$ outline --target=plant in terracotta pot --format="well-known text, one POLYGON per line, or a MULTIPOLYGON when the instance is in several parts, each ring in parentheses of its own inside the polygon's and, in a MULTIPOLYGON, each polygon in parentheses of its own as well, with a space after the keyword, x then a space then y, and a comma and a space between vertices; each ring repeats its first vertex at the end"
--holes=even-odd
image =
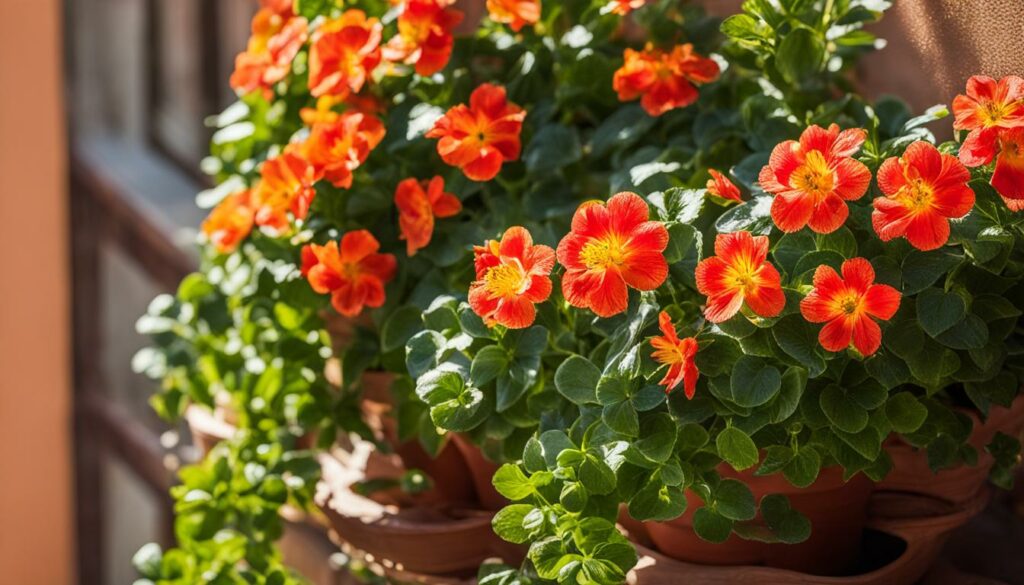
MULTIPOLYGON (((870 103, 853 92, 846 72, 876 41, 862 26, 880 17, 884 2, 746 2, 743 13, 720 22, 680 1, 487 2, 487 18, 457 37, 462 11, 448 0, 264 0, 231 81, 241 99, 217 118, 211 156, 204 166, 218 185, 199 198, 213 209, 204 227, 202 267, 172 296, 159 297, 138 327, 158 344, 137 357, 136 367, 163 382, 153 406, 171 420, 192 403, 227 411, 240 432, 182 475, 180 549, 142 572, 154 581, 191 578, 170 565, 217 566, 255 583, 279 580, 273 515, 286 500, 266 480, 282 479, 299 505, 317 474, 302 438, 314 430, 321 449, 355 433, 430 467, 429 453, 475 467, 477 498, 498 511, 492 526, 501 537, 530 549, 522 570, 487 566, 489 579, 621 583, 638 557, 615 523, 642 523, 661 551, 703 563, 753 563, 832 573, 856 555, 867 497, 892 466, 895 442, 925 450, 933 467, 955 465, 988 448, 1000 478, 1016 456, 1009 434, 992 433, 990 446, 971 444, 971 419, 956 407, 1010 403, 1019 388, 1020 224, 1012 191, 1018 97, 1008 98, 1004 121, 958 115, 957 125, 985 137, 936 147, 925 125, 948 114, 942 107, 914 119, 895 99, 870 103), (258 542, 239 556, 216 528, 220 523, 258 542), (202 531, 187 529, 193 508, 202 510, 202 531), (248 532, 254 514, 268 523, 248 532)), ((465 481, 468 473, 436 472, 433 481, 465 481)))

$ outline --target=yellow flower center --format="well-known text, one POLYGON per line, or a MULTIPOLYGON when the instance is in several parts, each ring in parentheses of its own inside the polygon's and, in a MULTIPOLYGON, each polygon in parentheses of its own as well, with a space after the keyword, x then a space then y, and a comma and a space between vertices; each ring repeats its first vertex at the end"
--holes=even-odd
POLYGON ((485 288, 489 291, 493 297, 509 298, 522 293, 528 281, 521 267, 516 263, 503 264, 489 268, 484 277, 485 288))
POLYGON ((813 195, 817 198, 821 198, 833 191, 835 180, 834 174, 823 154, 816 150, 808 153, 804 163, 793 173, 792 180, 793 186, 802 191, 813 195))
POLYGON ((979 116, 986 127, 991 127, 998 126, 1011 112, 1011 103, 990 101, 986 103, 981 107, 979 116))
POLYGON ((853 291, 847 291, 837 297, 835 302, 837 303, 841 311, 848 316, 854 316, 860 314, 862 311, 863 300, 860 294, 853 291))
POLYGON ((754 266, 749 257, 738 257, 729 266, 726 272, 726 278, 733 288, 740 291, 744 294, 748 294, 757 288, 757 275, 758 269, 754 266))
POLYGON ((910 180, 901 189, 897 196, 913 213, 918 213, 926 211, 932 208, 934 200, 934 191, 932 187, 919 178, 910 180))
POLYGON ((625 253, 621 244, 618 240, 612 237, 608 237, 603 239, 593 239, 584 245, 580 253, 580 259, 589 270, 602 270, 619 266, 625 262, 625 253))

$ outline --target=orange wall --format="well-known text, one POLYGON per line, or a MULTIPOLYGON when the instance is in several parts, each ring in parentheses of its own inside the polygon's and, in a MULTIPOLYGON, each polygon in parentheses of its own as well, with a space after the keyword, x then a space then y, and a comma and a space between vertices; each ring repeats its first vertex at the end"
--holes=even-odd
POLYGON ((7 23, 0 37, 0 229, 0 455, 0 569, 3 582, 22 585, 70 585, 73 580, 70 432, 69 285, 65 128, 61 92, 60 0, 0 0, 0 22, 7 23))

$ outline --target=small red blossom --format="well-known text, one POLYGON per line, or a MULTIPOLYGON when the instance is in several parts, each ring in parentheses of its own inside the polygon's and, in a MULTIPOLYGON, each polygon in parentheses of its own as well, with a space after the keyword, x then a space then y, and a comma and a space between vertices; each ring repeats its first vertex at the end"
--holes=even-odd
POLYGON ((357 316, 366 307, 377 308, 385 303, 384 285, 394 277, 398 263, 393 255, 378 253, 379 243, 369 231, 357 230, 345 234, 341 239, 340 248, 337 241, 329 241, 324 245, 308 244, 302 250, 302 261, 301 272, 318 294, 330 294, 332 305, 342 315, 349 317, 357 316))
POLYGON ((555 260, 555 253, 549 246, 534 245, 531 234, 523 227, 515 226, 506 230, 500 242, 492 240, 474 248, 476 279, 470 286, 468 300, 471 308, 489 327, 499 324, 511 329, 529 328, 536 318, 535 304, 547 300, 553 290, 549 275, 553 268, 555 260))
POLYGON ((541 13, 541 0, 487 0, 487 7, 490 19, 499 23, 509 24, 513 31, 518 32, 526 25, 533 25, 539 21, 541 13))
POLYGON ((308 38, 308 23, 305 18, 294 16, 290 8, 282 11, 282 7, 265 3, 264 7, 254 16, 252 23, 252 33, 246 50, 236 57, 235 68, 230 80, 230 85, 237 92, 244 95, 260 90, 268 99, 272 92, 273 85, 285 78, 290 71, 292 62, 308 38))
POLYGON ((566 269, 562 282, 564 296, 571 306, 590 309, 600 317, 609 317, 626 310, 628 303, 628 287, 643 291, 656 289, 665 281, 669 268, 663 254, 669 242, 668 232, 661 222, 649 220, 649 208, 645 201, 634 193, 624 192, 611 197, 606 204, 595 202, 585 203, 579 207, 573 218, 570 232, 560 242, 557 249, 557 259, 566 269))
POLYGON ((332 121, 317 122, 313 126, 307 139, 300 148, 303 157, 313 165, 318 178, 323 177, 338 188, 350 188, 353 180, 353 171, 358 168, 385 136, 385 127, 377 117, 356 111, 349 111, 339 115, 332 121))
POLYGON ((473 91, 469 105, 461 104, 453 107, 435 123, 434 127, 426 134, 426 138, 439 138, 437 146, 438 153, 447 164, 461 168, 467 177, 475 181, 489 181, 497 175, 503 163, 517 159, 521 150, 520 134, 526 113, 522 108, 507 101, 505 89, 491 84, 482 84, 473 91))
POLYGON ((368 18, 362 10, 348 9, 338 18, 324 22, 313 35, 309 56, 309 88, 313 96, 336 95, 346 97, 351 93, 358 93, 368 81, 371 73, 379 64, 381 57, 380 45, 382 34, 382 25, 377 18, 368 18))
POLYGON ((444 218, 456 215, 462 208, 461 203, 457 197, 444 191, 444 181, 442 177, 436 176, 428 182, 410 178, 403 180, 397 187, 394 200, 399 211, 399 225, 402 239, 407 242, 407 253, 411 258, 418 250, 427 246, 432 238, 436 218, 444 218))
POLYGON ((841 131, 834 123, 828 130, 816 125, 808 127, 801 135, 799 142, 791 140, 778 144, 773 150, 769 162, 760 172, 759 183, 764 190, 775 195, 771 209, 771 215, 776 225, 784 232, 795 232, 808 225, 816 233, 831 233, 844 224, 850 212, 845 202, 858 199, 866 193, 871 181, 871 172, 865 165, 853 157, 867 137, 863 129, 849 129, 841 131))
POLYGON ((767 262, 769 239, 764 236, 752 236, 749 232, 742 231, 717 235, 715 243, 715 256, 702 260, 696 267, 696 282, 698 291, 708 297, 705 309, 705 315, 709 322, 718 323, 731 319, 740 309, 744 303, 757 315, 768 318, 779 315, 785 305, 785 296, 781 286, 780 274, 774 266, 767 262))
POLYGON ((305 218, 315 196, 316 171, 310 163, 291 149, 287 149, 282 155, 266 160, 261 169, 261 178, 254 192, 253 201, 256 211, 255 221, 257 225, 270 228, 279 233, 288 231, 290 224, 288 211, 299 221, 305 218))
POLYGON ((969 134, 962 144, 959 156, 962 162, 969 167, 983 166, 991 162, 998 152, 999 135, 1003 130, 1024 126, 1024 78, 1012 75, 998 81, 986 76, 973 76, 968 80, 966 95, 957 95, 953 102, 953 110, 955 117, 954 126, 955 130, 968 130, 969 134))
POLYGON ((604 10, 604 11, 623 16, 631 12, 644 6, 647 2, 647 0, 611 0, 604 10))
POLYGON ((853 258, 844 262, 841 268, 842 278, 831 266, 823 265, 818 267, 813 278, 813 290, 801 301, 800 310, 806 320, 813 323, 826 323, 819 333, 819 341, 826 350, 836 352, 846 350, 852 344, 864 356, 873 355, 881 345, 881 328, 875 320, 888 321, 898 311, 902 295, 890 285, 874 284, 875 272, 869 261, 863 258, 853 258))
POLYGON ((254 222, 255 210, 252 205, 252 195, 250 190, 244 190, 225 197, 210 213, 202 224, 202 230, 210 242, 218 252, 225 254, 233 252, 238 246, 251 232, 254 222))
POLYGON ((934 250, 947 243, 950 233, 949 219, 963 217, 974 207, 975 194, 967 184, 970 179, 970 172, 955 156, 940 153, 932 144, 919 141, 909 146, 902 157, 892 157, 883 162, 877 174, 878 184, 885 196, 876 198, 873 203, 872 223, 876 232, 884 242, 899 237, 905 237, 911 245, 920 250, 934 250))
POLYGON ((463 20, 463 13, 449 7, 455 0, 405 0, 397 20, 398 34, 387 43, 383 50, 383 57, 390 62, 412 64, 417 74, 428 77, 444 69, 450 58, 454 44, 453 29, 463 20))
POLYGON ((655 350, 651 355, 654 360, 661 364, 668 366, 668 370, 659 384, 665 386, 665 392, 669 393, 682 382, 686 397, 691 400, 695 394, 699 371, 695 364, 694 359, 699 348, 697 340, 693 337, 680 339, 668 313, 662 310, 659 315, 659 326, 663 335, 654 337, 649 341, 655 350))
POLYGON ((738 202, 742 202, 740 190, 730 179, 715 169, 708 169, 712 178, 707 181, 706 186, 708 192, 713 195, 721 198, 738 202))
POLYGON ((715 81, 721 73, 718 64, 713 60, 694 53, 691 43, 673 47, 672 52, 666 52, 648 45, 642 52, 627 48, 624 53, 624 65, 614 73, 613 86, 621 101, 631 101, 640 96, 642 106, 650 116, 659 116, 672 109, 685 107, 695 102, 700 96, 694 84, 703 84, 715 81))
POLYGON ((1014 202, 1010 207, 1015 210, 1019 210, 1024 203, 1024 126, 1002 131, 999 140, 1000 148, 991 183, 996 190, 1005 200, 1014 202))

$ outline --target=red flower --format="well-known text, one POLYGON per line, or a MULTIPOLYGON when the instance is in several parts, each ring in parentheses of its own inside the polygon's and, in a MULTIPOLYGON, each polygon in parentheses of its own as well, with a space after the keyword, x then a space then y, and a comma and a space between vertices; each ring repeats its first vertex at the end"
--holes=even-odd
POLYGON ((1009 207, 1017 211, 1024 202, 1024 127, 1018 127, 1001 132, 999 140, 1000 148, 1000 153, 997 159, 994 172, 991 181, 992 186, 998 191, 1005 200, 1015 202, 1009 207))
POLYGON ((834 124, 827 130, 815 125, 802 132, 799 142, 790 140, 777 145, 772 152, 769 163, 760 173, 759 182, 764 190, 775 195, 770 213, 776 225, 784 232, 795 232, 808 225, 816 233, 830 233, 842 226, 850 213, 845 201, 856 200, 865 194, 871 181, 871 174, 867 166, 852 157, 867 137, 863 129, 850 129, 840 132, 839 127, 834 124))
POLYGON ((352 172, 359 167, 384 137, 385 131, 383 123, 375 116, 352 111, 340 114, 334 121, 318 122, 314 124, 308 137, 301 147, 302 154, 316 170, 317 176, 325 178, 338 188, 351 188, 353 177, 352 172))
POLYGON ((202 224, 202 230, 212 245, 221 253, 229 253, 234 251, 238 246, 251 232, 254 222, 255 211, 252 205, 251 191, 245 190, 233 194, 226 197, 214 208, 202 224))
POLYGON ((518 32, 525 25, 533 25, 539 21, 541 12, 541 0, 487 0, 487 8, 489 12, 490 19, 496 22, 509 24, 513 31, 518 32))
POLYGON ((309 56, 309 88, 313 96, 333 95, 346 96, 350 93, 358 93, 366 83, 381 57, 380 46, 382 26, 376 18, 368 18, 362 10, 348 9, 339 18, 323 23, 313 36, 309 56))
POLYGON ((280 7, 267 5, 256 13, 252 22, 252 33, 246 50, 236 57, 235 68, 229 83, 233 89, 243 95, 261 90, 268 99, 272 92, 272 86, 286 77, 290 70, 292 62, 308 37, 308 24, 305 18, 294 16, 290 9, 281 12, 280 7))
POLYGON ((654 337, 649 341, 655 350, 651 355, 654 360, 669 367, 664 378, 658 383, 665 386, 665 392, 669 393, 683 381, 685 394, 688 399, 692 399, 695 393, 699 372, 694 362, 694 358, 699 348, 697 340, 693 337, 679 339, 675 328, 667 312, 661 311, 659 318, 659 325, 663 335, 654 337))
POLYGON ((423 76, 429 76, 444 69, 448 62, 454 45, 453 29, 462 21, 464 14, 460 11, 449 8, 454 0, 406 0, 397 21, 399 33, 384 46, 383 55, 388 61, 414 64, 416 73, 423 76))
POLYGON ((340 250, 337 241, 331 241, 322 246, 314 244, 306 245, 302 250, 302 274, 306 277, 314 291, 320 294, 330 294, 332 305, 342 315, 352 317, 360 314, 365 306, 376 308, 382 306, 385 301, 384 284, 392 279, 396 271, 397 262, 393 255, 378 253, 379 243, 369 231, 362 230, 345 233, 341 240, 340 250))
POLYGON ((897 290, 888 285, 874 284, 875 273, 870 263, 864 258, 853 258, 844 262, 842 266, 842 278, 828 265, 818 266, 813 279, 814 289, 801 301, 800 308, 804 318, 813 323, 826 323, 819 334, 819 341, 826 350, 836 352, 847 349, 851 343, 864 357, 873 354, 881 345, 881 329, 874 319, 889 321, 899 308, 901 296, 897 290))
POLYGON ((919 141, 910 145, 901 158, 893 157, 886 160, 879 169, 877 176, 879 186, 886 197, 875 198, 872 223, 876 232, 884 242, 899 237, 906 237, 910 244, 921 250, 933 250, 945 244, 950 236, 949 218, 960 218, 970 212, 975 202, 975 194, 967 185, 971 174, 955 156, 940 153, 932 144, 919 141))
POLYGON ((436 176, 428 182, 412 178, 406 179, 399 183, 395 195, 395 202, 399 212, 399 224, 402 237, 407 243, 407 254, 411 257, 420 249, 426 247, 430 242, 434 228, 435 218, 451 217, 458 213, 462 207, 458 198, 444 191, 444 181, 442 177, 436 176))
POLYGON ((591 202, 582 204, 573 216, 571 231, 560 242, 557 251, 558 260, 566 269, 562 282, 564 296, 572 306, 590 309, 600 317, 609 317, 626 310, 628 303, 628 286, 643 291, 656 289, 665 281, 669 268, 663 254, 669 240, 668 232, 661 222, 648 221, 649 211, 647 204, 637 194, 625 192, 613 196, 606 204, 591 202))
POLYGON ((489 181, 497 175, 504 162, 518 159, 521 150, 520 135, 526 112, 517 105, 508 102, 504 88, 484 83, 472 92, 469 106, 462 104, 453 107, 435 123, 434 127, 426 134, 426 138, 439 138, 437 149, 445 163, 461 168, 467 177, 476 181, 489 181))
POLYGON ((534 322, 536 314, 535 304, 546 300, 553 289, 549 275, 554 265, 554 251, 548 246, 534 245, 529 231, 522 227, 514 226, 505 232, 500 242, 489 240, 484 245, 474 247, 476 279, 470 286, 468 298, 471 308, 489 326, 500 324, 511 329, 527 328, 534 322))
POLYGON ((263 163, 261 170, 261 179, 254 192, 255 218, 257 225, 268 227, 280 233, 286 232, 290 224, 288 215, 289 210, 296 219, 304 219, 315 196, 316 171, 310 163, 287 148, 284 153, 263 163))
POLYGON ((712 178, 707 181, 706 186, 709 193, 713 195, 721 198, 738 202, 742 202, 740 191, 734 183, 721 173, 714 169, 709 169, 712 178))
POLYGON ((608 12, 620 15, 625 15, 644 6, 647 2, 647 0, 611 0, 610 2, 602 12, 608 12))
POLYGON ((752 236, 748 231, 717 235, 715 243, 716 256, 703 259, 696 268, 696 282, 698 291, 708 297, 705 312, 706 319, 714 323, 720 323, 733 317, 745 302, 755 314, 767 318, 779 315, 785 304, 785 296, 782 289, 780 276, 776 268, 766 261, 770 241, 764 236, 752 236))
POLYGON ((672 109, 685 107, 696 101, 699 94, 694 84, 710 83, 718 78, 720 71, 717 62, 694 53, 691 43, 675 47, 668 53, 649 45, 641 52, 630 49, 625 49, 623 66, 614 73, 613 86, 621 101, 631 101, 641 96, 641 105, 650 116, 658 116, 672 109))
POLYGON ((970 130, 961 147, 960 159, 968 167, 982 166, 991 162, 998 152, 998 137, 1002 130, 1024 126, 1024 78, 1016 76, 1008 76, 998 81, 986 76, 973 76, 967 82, 967 95, 957 95, 953 102, 953 109, 955 117, 954 126, 955 130, 970 130))

